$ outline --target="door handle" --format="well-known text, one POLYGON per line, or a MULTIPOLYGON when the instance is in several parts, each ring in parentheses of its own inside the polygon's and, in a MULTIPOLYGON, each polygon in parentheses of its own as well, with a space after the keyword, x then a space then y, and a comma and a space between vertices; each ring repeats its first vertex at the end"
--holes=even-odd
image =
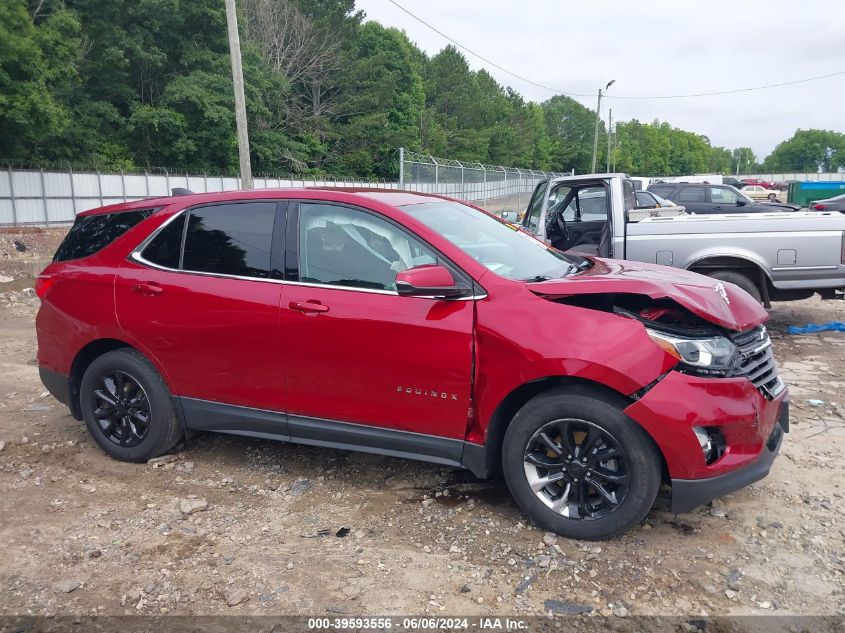
POLYGON ((149 283, 140 283, 132 286, 132 291, 144 295, 148 296, 152 296, 160 294, 163 292, 163 288, 157 284, 149 283))
POLYGON ((290 302, 289 307, 292 310, 299 311, 305 313, 324 313, 329 311, 329 306, 320 303, 316 301, 308 301, 306 302, 290 302))

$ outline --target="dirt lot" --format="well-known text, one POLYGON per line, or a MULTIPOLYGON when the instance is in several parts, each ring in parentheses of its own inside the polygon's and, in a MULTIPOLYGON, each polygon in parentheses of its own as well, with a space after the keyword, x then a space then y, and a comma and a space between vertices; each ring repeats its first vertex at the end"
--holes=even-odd
MULTIPOLYGON (((34 320, 38 300, 22 288, 31 283, 6 267, 13 280, 0 286, 0 614, 176 614, 488 614, 539 615, 554 611, 580 610, 620 617, 648 614, 810 614, 845 615, 845 524, 843 520, 845 415, 845 333, 786 336, 785 325, 843 319, 843 304, 812 300, 775 306, 771 324, 777 355, 793 396, 792 430, 769 478, 691 514, 673 516, 662 498, 641 527, 616 540, 598 544, 557 539, 532 526, 514 505, 502 483, 475 480, 470 474, 409 461, 265 441, 208 435, 193 440, 169 457, 146 465, 121 464, 106 457, 65 409, 44 392, 36 374, 34 320)), ((8 253, 11 236, 0 235, 8 253)))

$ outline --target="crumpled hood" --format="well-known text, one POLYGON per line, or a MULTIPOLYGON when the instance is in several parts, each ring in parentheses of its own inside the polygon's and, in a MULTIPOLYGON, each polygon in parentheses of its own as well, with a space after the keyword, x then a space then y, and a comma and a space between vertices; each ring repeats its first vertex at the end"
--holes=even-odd
POLYGON ((767 320, 768 315, 761 305, 735 285, 721 282, 699 274, 675 268, 636 262, 591 258, 595 265, 585 272, 559 279, 527 284, 528 288, 536 294, 546 297, 566 297, 585 294, 623 293, 644 295, 656 299, 670 299, 707 321, 732 330, 741 331, 757 326, 767 320))

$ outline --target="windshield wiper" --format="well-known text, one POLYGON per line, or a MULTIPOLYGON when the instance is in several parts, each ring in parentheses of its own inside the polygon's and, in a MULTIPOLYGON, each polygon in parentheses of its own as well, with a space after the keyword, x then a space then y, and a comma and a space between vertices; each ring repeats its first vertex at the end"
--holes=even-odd
POLYGON ((535 283, 540 282, 547 281, 552 279, 552 277, 545 275, 536 275, 536 276, 523 280, 527 283, 535 283))

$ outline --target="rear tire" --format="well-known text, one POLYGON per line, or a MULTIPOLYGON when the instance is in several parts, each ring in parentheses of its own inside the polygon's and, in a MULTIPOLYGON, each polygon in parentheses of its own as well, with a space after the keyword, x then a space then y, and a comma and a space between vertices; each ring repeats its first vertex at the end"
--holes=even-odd
POLYGON ((770 201, 774 201, 777 199, 777 195, 774 193, 770 193, 769 195, 768 193, 768 198, 770 201))
POLYGON ((621 534, 640 522, 652 507, 661 481, 661 457, 652 440, 643 429, 621 411, 625 403, 596 390, 577 386, 568 388, 557 388, 537 395, 521 408, 506 431, 502 452, 503 473, 513 497, 525 513, 542 528, 568 538, 591 540, 602 540, 621 534))
POLYGON ((762 296, 760 290, 752 280, 744 274, 738 272, 723 270, 718 270, 705 273, 712 278, 725 282, 731 283, 737 286, 746 292, 758 303, 762 303, 762 296))
POLYGON ((104 354, 94 360, 85 372, 80 385, 80 402, 83 418, 93 438, 106 453, 119 460, 130 462, 143 462, 168 452, 181 440, 183 433, 170 392, 160 375, 146 358, 135 349, 118 349, 104 354))

